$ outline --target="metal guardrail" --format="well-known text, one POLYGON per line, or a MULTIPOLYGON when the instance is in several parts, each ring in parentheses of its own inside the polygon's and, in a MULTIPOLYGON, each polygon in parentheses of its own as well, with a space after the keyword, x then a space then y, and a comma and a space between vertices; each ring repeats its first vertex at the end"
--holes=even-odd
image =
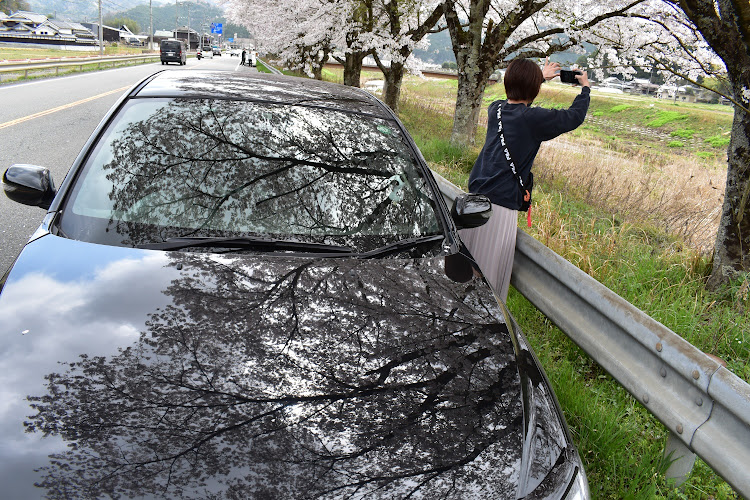
POLYGON ((19 63, 4 63, 0 64, 0 75, 7 73, 24 73, 24 78, 28 78, 29 72, 37 72, 55 69, 55 75, 59 74, 61 68, 78 67, 81 72, 84 66, 96 65, 100 68, 104 65, 109 65, 114 66, 120 63, 127 62, 150 62, 153 60, 159 60, 160 55, 158 53, 143 55, 95 58, 67 61, 34 61, 19 63))
POLYGON ((282 75, 283 73, 279 70, 268 63, 268 62, 256 57, 257 62, 261 63, 262 64, 271 71, 271 73, 278 75, 282 75))
MULTIPOLYGON (((750 386, 722 365, 570 263, 519 229, 517 239, 511 282, 515 288, 567 335, 666 426, 670 433, 666 453, 673 462, 667 473, 668 477, 683 478, 690 472, 696 453, 743 497, 750 498, 750 386)), ((435 173, 439 186, 449 205, 462 190, 435 173)))

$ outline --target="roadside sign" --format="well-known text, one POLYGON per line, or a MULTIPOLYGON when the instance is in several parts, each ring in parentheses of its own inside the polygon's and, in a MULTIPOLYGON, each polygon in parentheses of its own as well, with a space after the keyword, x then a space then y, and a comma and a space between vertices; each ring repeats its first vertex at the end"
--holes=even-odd
POLYGON ((223 30, 223 24, 221 23, 211 23, 211 33, 218 34, 222 34, 223 30))

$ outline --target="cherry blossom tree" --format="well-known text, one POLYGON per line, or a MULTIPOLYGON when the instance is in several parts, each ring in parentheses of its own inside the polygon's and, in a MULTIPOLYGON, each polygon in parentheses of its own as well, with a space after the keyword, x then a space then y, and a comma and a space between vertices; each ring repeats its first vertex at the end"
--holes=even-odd
POLYGON ((372 32, 375 20, 374 5, 374 0, 350 0, 347 13, 346 24, 339 27, 343 40, 338 44, 339 52, 332 56, 344 66, 343 84, 360 88, 360 80, 363 61, 370 51, 371 47, 367 46, 365 39, 367 34, 372 32))
POLYGON ((385 79, 383 99, 393 110, 397 110, 402 81, 412 52, 428 33, 432 33, 443 15, 442 0, 377 0, 374 30, 370 35, 373 56, 385 79))
POLYGON ((304 0, 292 2, 280 2, 276 0, 229 0, 225 3, 228 19, 247 28, 254 34, 260 50, 277 55, 287 67, 304 72, 310 76, 320 79, 323 66, 330 56, 334 47, 344 39, 341 29, 349 24, 352 3, 347 0, 304 0))
POLYGON ((368 55, 373 55, 385 78, 384 101, 397 110, 401 84, 411 54, 425 36, 433 30, 442 16, 441 0, 305 0, 282 5, 276 0, 226 0, 230 19, 249 28, 260 42, 262 48, 279 56, 289 68, 301 70, 314 77, 320 78, 322 67, 330 56, 344 65, 344 84, 359 87, 363 59, 368 55))
POLYGON ((294 2, 283 2, 276 0, 224 0, 228 18, 238 24, 245 26, 253 33, 261 50, 277 55, 287 67, 303 71, 319 79, 324 63, 332 57, 344 66, 344 84, 359 87, 363 59, 371 52, 372 33, 374 24, 374 0, 298 0, 294 2))
POLYGON ((444 17, 451 39, 458 69, 458 91, 451 139, 454 143, 469 144, 474 142, 482 100, 489 76, 497 69, 505 67, 514 56, 543 57, 558 52, 576 48, 587 30, 608 19, 625 15, 644 0, 613 0, 606 2, 595 0, 444 0, 444 17))
POLYGON ((709 289, 738 277, 738 273, 750 271, 750 3, 745 0, 651 0, 631 9, 629 17, 598 26, 592 33, 591 41, 601 46, 599 56, 619 66, 616 70, 626 73, 634 65, 654 68, 668 77, 683 79, 701 87, 702 76, 725 83, 718 87, 729 90, 722 93, 734 106, 734 116, 728 152, 727 180, 721 218, 715 245, 712 273, 708 281, 709 289))

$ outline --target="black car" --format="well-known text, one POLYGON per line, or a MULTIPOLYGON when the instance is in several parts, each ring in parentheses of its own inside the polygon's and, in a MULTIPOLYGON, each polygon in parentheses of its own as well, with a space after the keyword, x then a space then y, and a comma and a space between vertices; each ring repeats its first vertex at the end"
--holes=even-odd
POLYGON ((162 65, 166 64, 169 62, 176 62, 181 65, 186 65, 187 49, 186 44, 184 41, 173 39, 168 39, 160 41, 160 58, 162 65))
POLYGON ((428 167, 400 122, 383 103, 360 89, 309 80, 255 73, 183 71, 157 73, 138 84, 121 99, 94 133, 57 190, 46 168, 14 165, 2 176, 8 197, 48 210, 43 222, 0 282, 0 422, 4 442, 0 456, 0 478, 4 498, 381 498, 589 498, 586 477, 553 392, 524 335, 473 264, 456 230, 482 224, 488 215, 489 202, 482 196, 461 195, 450 212, 428 167))

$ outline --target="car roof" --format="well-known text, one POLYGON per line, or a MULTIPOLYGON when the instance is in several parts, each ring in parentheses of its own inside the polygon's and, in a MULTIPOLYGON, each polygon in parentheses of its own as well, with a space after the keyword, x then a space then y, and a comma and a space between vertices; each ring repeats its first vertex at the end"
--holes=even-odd
POLYGON ((385 119, 394 119, 392 112, 375 97, 361 89, 334 83, 303 78, 251 72, 192 70, 162 71, 146 80, 131 93, 131 98, 171 97, 182 98, 205 98, 269 102, 336 109, 344 111, 373 115, 385 119))

